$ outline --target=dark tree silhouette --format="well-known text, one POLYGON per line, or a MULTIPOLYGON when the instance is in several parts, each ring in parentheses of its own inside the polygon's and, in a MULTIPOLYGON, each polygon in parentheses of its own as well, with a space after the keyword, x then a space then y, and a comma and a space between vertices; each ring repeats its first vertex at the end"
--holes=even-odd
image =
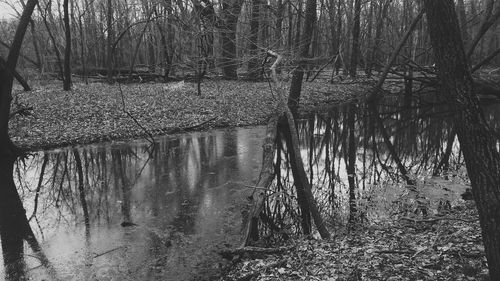
POLYGON ((469 70, 468 61, 465 53, 453 0, 424 0, 431 41, 433 47, 438 74, 443 86, 445 96, 450 103, 454 113, 455 127, 465 159, 468 174, 471 181, 472 191, 479 213, 484 245, 489 266, 490 280, 500 280, 500 155, 496 148, 497 140, 489 129, 474 91, 473 81, 469 70))

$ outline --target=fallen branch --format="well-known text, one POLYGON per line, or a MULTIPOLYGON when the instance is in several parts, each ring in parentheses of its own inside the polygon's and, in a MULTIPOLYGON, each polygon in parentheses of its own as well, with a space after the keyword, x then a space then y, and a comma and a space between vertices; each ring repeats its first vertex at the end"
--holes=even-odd
POLYGON ((22 107, 17 109, 13 111, 9 114, 9 119, 11 119, 15 116, 17 115, 26 116, 30 115, 32 113, 30 112, 34 110, 35 109, 31 106, 27 106, 29 107, 22 107))
POLYGON ((385 254, 413 254, 416 252, 413 250, 380 250, 378 251, 374 251, 374 253, 385 254))
POLYGON ((166 132, 171 134, 173 133, 176 133, 184 131, 189 131, 197 129, 214 120, 218 118, 217 116, 215 117, 214 117, 195 125, 187 127, 179 128, 171 129, 173 130, 166 132))
POLYGON ((228 256, 233 256, 240 255, 248 253, 249 254, 274 254, 286 252, 294 249, 296 247, 294 246, 290 246, 274 248, 265 248, 259 247, 245 246, 247 247, 243 247, 234 249, 225 250, 220 252, 221 255, 225 257, 228 256))
POLYGON ((471 222, 475 222, 479 221, 479 218, 471 219, 470 220, 458 218, 447 217, 443 217, 426 219, 416 219, 408 217, 403 217, 399 220, 406 220, 417 223, 430 223, 444 220, 455 221, 461 221, 470 223, 471 222))

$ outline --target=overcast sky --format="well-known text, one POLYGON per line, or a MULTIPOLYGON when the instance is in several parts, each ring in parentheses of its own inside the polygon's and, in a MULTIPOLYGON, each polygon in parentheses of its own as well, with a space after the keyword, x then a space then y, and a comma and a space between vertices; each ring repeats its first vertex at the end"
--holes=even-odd
POLYGON ((0 19, 12 18, 15 14, 11 7, 3 2, 1 0, 0 3, 0 19))

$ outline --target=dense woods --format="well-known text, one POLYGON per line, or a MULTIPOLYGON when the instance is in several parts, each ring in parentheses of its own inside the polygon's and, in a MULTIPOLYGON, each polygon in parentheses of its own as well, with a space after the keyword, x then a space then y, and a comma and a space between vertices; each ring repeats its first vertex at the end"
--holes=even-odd
MULTIPOLYGON (((269 251, 258 247, 274 238, 285 243, 292 234, 335 240, 341 224, 350 233, 369 224, 369 210, 377 188, 391 181, 414 197, 405 202, 394 200, 403 211, 393 215, 401 220, 423 223, 439 221, 452 210, 451 200, 440 200, 435 210, 423 191, 425 183, 441 176, 448 182, 452 163, 457 167, 465 163, 467 192, 462 196, 475 200, 491 280, 500 279, 500 158, 494 113, 486 114, 482 102, 485 96, 498 100, 500 96, 500 0, 425 0, 419 1, 383 0, 174 0, 37 0, 20 1, 2 0, 14 13, 0 20, 0 231, 4 261, 8 280, 25 280, 26 264, 17 262, 23 259, 25 240, 45 268, 55 274, 30 225, 30 219, 37 219, 40 193, 47 164, 52 170, 52 188, 61 194, 75 195, 74 206, 80 205, 87 243, 92 231, 91 213, 100 218, 100 210, 89 199, 92 183, 100 183, 99 199, 109 191, 101 177, 107 177, 121 197, 122 227, 138 226, 134 221, 133 178, 131 159, 144 152, 121 155, 119 150, 100 151, 97 156, 74 147, 63 154, 65 168, 60 177, 59 156, 38 158, 41 167, 32 214, 28 220, 19 192, 22 179, 18 160, 30 157, 18 145, 23 135, 14 131, 34 124, 63 127, 64 118, 69 122, 75 109, 56 109, 64 105, 79 106, 81 111, 70 133, 53 131, 44 140, 55 140, 61 135, 70 139, 57 142, 54 146, 147 136, 149 157, 136 176, 138 180, 145 166, 158 183, 169 177, 179 180, 167 146, 156 152, 155 136, 199 129, 212 120, 218 126, 267 124, 259 176, 254 185, 244 185, 253 190, 242 210, 241 240, 237 248, 223 252, 232 261, 240 260, 240 253, 269 251), (51 113, 55 118, 36 117, 30 124, 10 120, 18 115, 27 116, 34 107, 19 101, 20 89, 13 95, 16 81, 28 92, 31 80, 43 85, 49 80, 63 90, 50 95, 60 99, 51 113), (323 116, 303 116, 304 96, 322 95, 313 102, 317 106, 329 96, 342 94, 343 87, 352 87, 358 93, 345 96, 343 107, 324 109, 323 116), (187 119, 182 127, 170 119, 187 119), (242 114, 255 121, 244 124, 242 114), (89 88, 76 90, 76 82, 89 88), (98 172, 96 179, 92 179, 91 168, 98 172), (78 92, 89 96, 71 97, 78 92), (383 102, 398 105, 396 110, 383 102), (440 119, 443 111, 448 119, 440 119), (169 165, 162 168, 160 160, 169 165), (227 88, 221 90, 221 80, 227 88)), ((217 144, 212 140, 195 147, 189 140, 180 145, 196 151, 196 157, 210 164, 209 154, 217 155, 217 144)), ((173 220, 178 224, 191 223, 188 209, 173 220)), ((188 153, 176 155, 176 161, 191 169, 196 165, 184 161, 188 153)), ((200 203, 184 199, 191 195, 176 190, 184 196, 181 210, 200 203)), ((234 143, 223 151, 223 157, 231 157, 239 147, 234 143)), ((28 139, 41 131, 36 126, 23 136, 28 139)), ((411 252, 412 257, 437 246, 411 252)), ((169 239, 163 242, 166 248, 173 246, 169 239)))
MULTIPOLYGON (((301 60, 308 70, 328 63, 342 68, 353 77, 357 70, 363 70, 368 74, 383 66, 414 17, 424 7, 420 1, 400 1, 384 0, 362 1, 347 0, 297 1, 207 1, 134 1, 43 1, 38 4, 30 23, 22 53, 24 58, 18 66, 22 69, 35 69, 61 78, 68 84, 71 78, 67 73, 72 73, 76 79, 92 76, 112 76, 141 73, 145 77, 159 80, 201 75, 220 75, 229 79, 246 78, 255 80, 261 78, 263 62, 266 56, 265 50, 270 49, 284 54, 293 61, 288 64, 290 70, 301 60), (308 23, 307 6, 315 7, 314 24, 308 23)), ((471 65, 475 65, 500 48, 499 38, 498 10, 492 1, 465 1, 461 0, 456 7, 461 25, 462 36, 466 39, 471 65)), ((428 67, 434 64, 426 22, 422 21, 412 35, 396 63, 409 72, 420 67, 428 67)), ((13 18, 1 21, 2 54, 6 53, 10 45, 17 20, 13 18)), ((20 14, 22 6, 14 1, 6 1, 20 14)), ((498 57, 494 57, 489 63, 496 65, 500 62, 498 57)))

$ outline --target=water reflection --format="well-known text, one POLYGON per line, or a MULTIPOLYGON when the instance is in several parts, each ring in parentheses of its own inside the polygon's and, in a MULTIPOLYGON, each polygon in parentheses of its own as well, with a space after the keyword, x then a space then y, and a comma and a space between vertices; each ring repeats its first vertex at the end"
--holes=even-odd
MULTIPOLYGON (((226 243, 238 242, 242 218, 240 212, 246 194, 250 189, 236 182, 250 183, 257 178, 261 155, 261 143, 265 128, 257 127, 250 129, 232 129, 190 134, 160 139, 155 150, 150 150, 147 143, 140 142, 94 145, 76 148, 61 149, 38 154, 24 163, 19 163, 15 172, 21 198, 36 236, 42 241, 44 251, 62 280, 87 280, 109 278, 124 280, 189 280, 194 276, 216 270, 218 256, 215 249, 226 243)), ((36 260, 32 260, 21 253, 18 258, 26 260, 26 270, 29 276, 37 281, 47 277, 46 271, 36 260)))
MULTIPOLYGON (((447 106, 432 95, 414 96, 411 100, 403 96, 384 99, 375 109, 369 104, 346 104, 321 115, 307 116, 298 121, 301 152, 307 174, 317 201, 332 226, 349 225, 355 222, 366 222, 371 223, 390 218, 405 216, 420 216, 435 215, 455 206, 468 184, 464 163, 452 123, 452 115, 447 106)), ((262 223, 267 226, 261 234, 271 236, 276 230, 276 224, 280 225, 278 232, 304 232, 301 223, 301 210, 297 205, 297 196, 289 159, 290 155, 285 140, 286 132, 281 131, 276 164, 281 167, 277 172, 277 181, 266 203, 265 214, 274 224, 262 223)), ((498 105, 489 105, 486 109, 487 118, 494 129, 498 129, 498 105)))
MULTIPOLYGON (((40 242, 47 262, 40 268, 41 259, 26 255, 22 242, 10 244, 17 249, 15 259, 24 261, 20 268, 12 271, 26 272, 35 280, 52 279, 55 271, 62 280, 86 280, 112 278, 122 280, 188 280, 215 270, 216 251, 220 245, 236 243, 239 239, 242 219, 241 212, 246 206, 249 187, 234 182, 250 184, 258 178, 265 127, 257 127, 189 134, 159 139, 156 149, 150 150, 147 143, 138 142, 107 144, 61 149, 38 154, 24 163, 19 163, 14 172, 22 203, 35 236, 40 242)), ((319 206, 330 226, 349 225, 355 222, 379 222, 389 217, 408 216, 424 216, 444 211, 456 203, 468 182, 459 146, 446 105, 424 94, 410 99, 406 96, 386 99, 375 108, 365 104, 349 104, 336 108, 325 114, 310 116, 298 120, 300 151, 308 178, 319 206)), ((281 238, 309 227, 303 220, 308 217, 297 205, 297 197, 286 138, 287 130, 279 130, 275 166, 276 178, 261 217, 263 237, 281 238)), ((487 118, 497 133, 500 122, 497 107, 491 106, 486 110, 487 118)))

